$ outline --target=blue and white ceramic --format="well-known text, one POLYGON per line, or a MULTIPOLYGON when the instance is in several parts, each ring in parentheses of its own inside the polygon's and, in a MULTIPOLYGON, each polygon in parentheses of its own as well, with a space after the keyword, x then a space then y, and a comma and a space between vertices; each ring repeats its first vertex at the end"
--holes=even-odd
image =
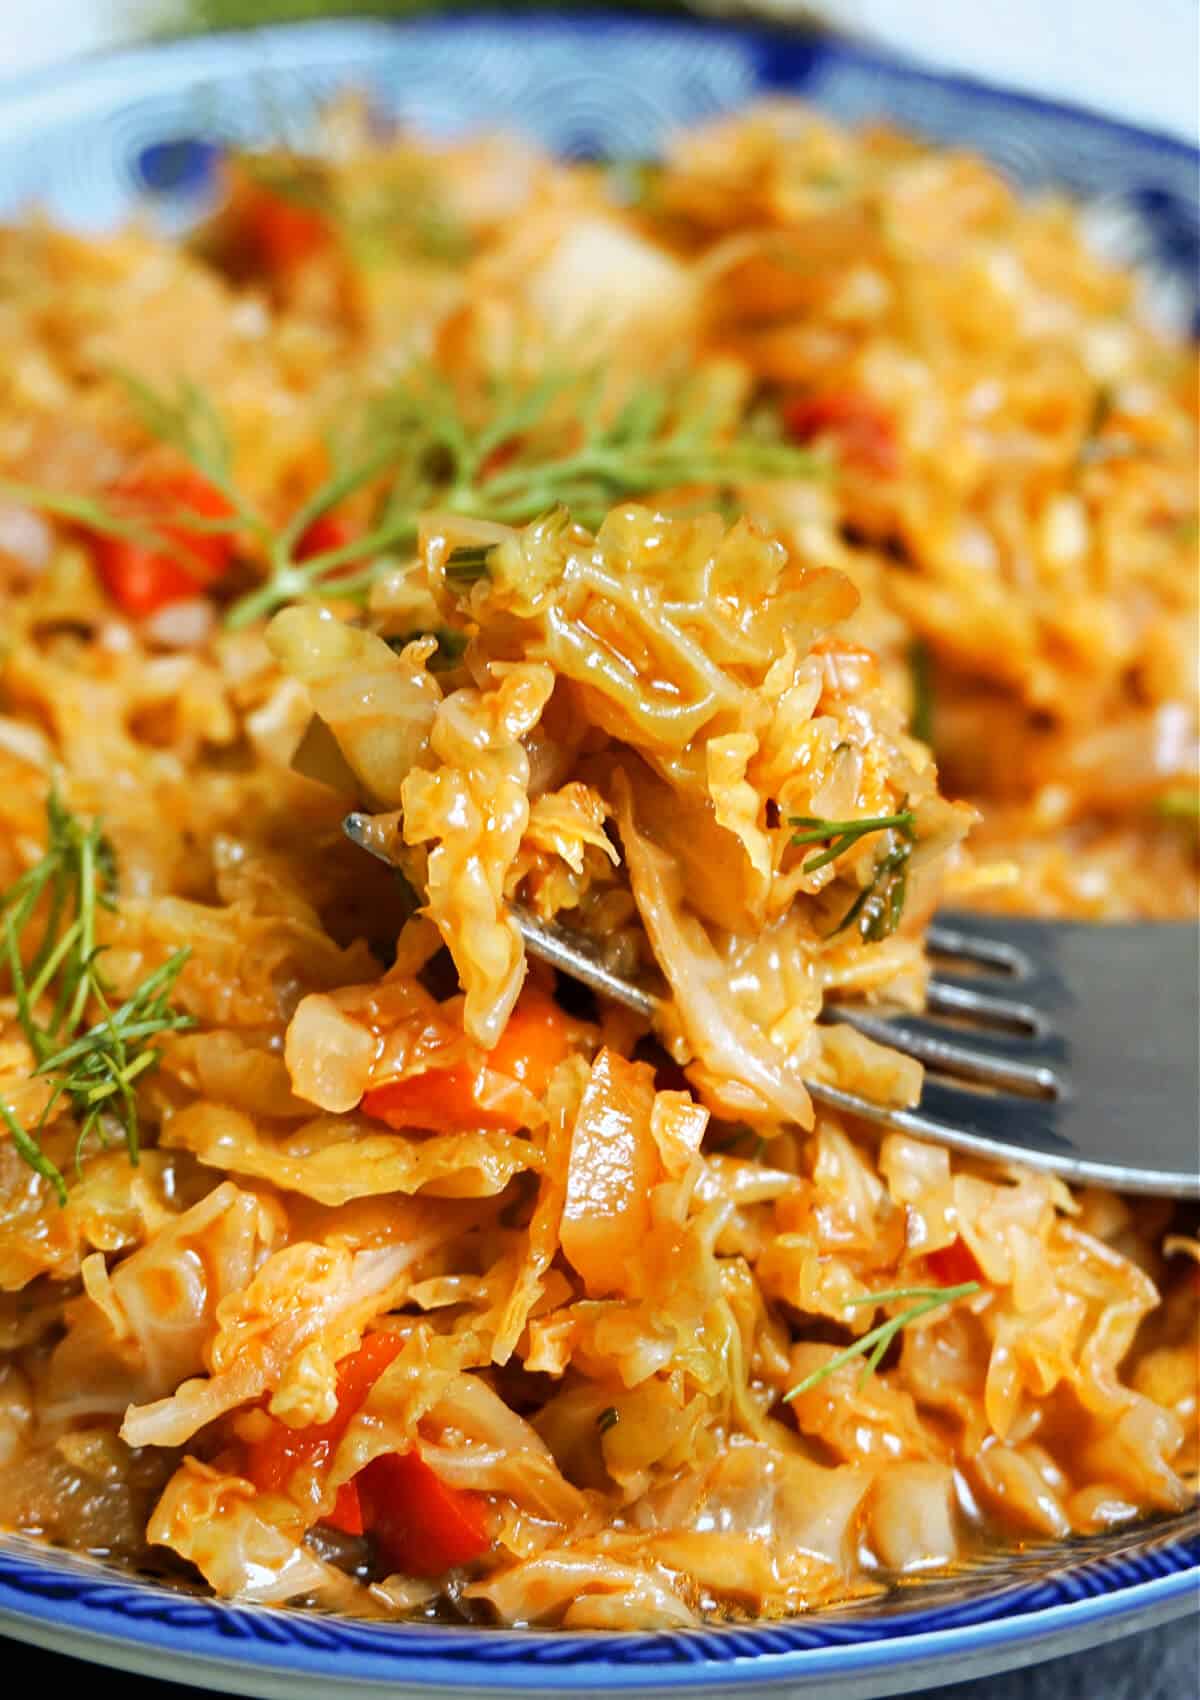
MULTIPOLYGON (((499 16, 494 13, 393 25, 351 21, 196 40, 89 60, 0 89, 0 218, 37 203, 78 229, 105 228, 145 203, 168 228, 181 229, 206 209, 222 145, 301 134, 322 101, 347 85, 365 88, 383 113, 437 135, 480 124, 517 127, 564 154, 647 155, 670 130, 775 90, 798 93, 845 119, 888 116, 921 133, 986 152, 1023 188, 1060 184, 1086 199, 1095 235, 1143 270, 1155 309, 1180 325, 1200 321, 1200 244, 1196 151, 1180 143, 1070 108, 888 61, 830 40, 751 27, 600 16, 499 16)), ((1072 1651, 1171 1619, 1200 1603, 1200 1509, 1094 1540, 997 1556, 956 1576, 903 1589, 887 1602, 821 1613, 789 1623, 652 1634, 541 1633, 365 1623, 295 1612, 238 1607, 120 1574, 14 1536, 0 1536, 0 1630, 63 1652, 235 1693, 309 1700, 345 1692, 425 1699, 450 1689, 460 1696, 804 1694, 842 1700, 921 1690, 1072 1651)))

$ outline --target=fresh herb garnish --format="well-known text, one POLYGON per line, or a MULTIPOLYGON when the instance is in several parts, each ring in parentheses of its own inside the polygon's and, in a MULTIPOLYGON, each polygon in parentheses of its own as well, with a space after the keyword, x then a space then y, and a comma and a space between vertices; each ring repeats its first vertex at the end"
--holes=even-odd
POLYGON ((455 547, 450 553, 445 564, 445 578, 457 588, 467 588, 489 575, 491 546, 472 546, 455 547))
POLYGON ((1191 789, 1179 788, 1163 794, 1154 801, 1155 812, 1165 819, 1193 821, 1200 817, 1200 789, 1191 789))
POLYGON ((871 881, 859 893, 842 918, 828 936, 835 937, 852 926, 856 927, 864 942, 877 943, 894 933, 900 924, 907 895, 908 862, 916 841, 911 825, 898 825, 892 847, 877 862, 871 881))
POLYGON ((911 710, 909 730, 913 737, 928 745, 933 743, 934 693, 932 659, 928 645, 923 639, 917 638, 910 645, 908 656, 911 684, 911 710))
POLYGON ((709 1149, 714 1153, 725 1154, 744 1150, 750 1159, 758 1160, 766 1150, 767 1142, 766 1138, 747 1126, 740 1126, 729 1135, 710 1145, 709 1149))
POLYGON ((595 1420, 597 1429, 603 1434, 607 1432, 619 1422, 619 1412, 615 1407, 609 1406, 599 1412, 595 1420))
POLYGON ((901 1330, 932 1311, 978 1292, 981 1284, 974 1281, 950 1288, 915 1287, 862 1295, 846 1302, 856 1305, 866 1304, 877 1305, 911 1299, 916 1301, 909 1309, 881 1323, 835 1355, 783 1395, 785 1403, 794 1400, 818 1385, 844 1365, 860 1357, 866 1359, 859 1382, 859 1388, 876 1369, 894 1339, 901 1330))
MULTIPOLYGON (((225 622, 236 629, 310 594, 361 599, 386 565, 386 551, 414 546, 421 513, 431 509, 518 526, 560 507, 593 531, 616 502, 687 485, 726 487, 742 481, 807 475, 819 464, 803 449, 738 428, 732 431, 691 382, 667 381, 644 385, 614 412, 606 409, 606 374, 554 371, 533 380, 496 380, 475 396, 465 396, 440 373, 426 367, 401 379, 367 409, 357 440, 327 480, 280 526, 273 524, 234 487, 229 439, 209 399, 194 385, 182 384, 174 396, 159 394, 138 380, 125 380, 147 430, 170 445, 226 498, 231 513, 220 520, 182 512, 168 517, 175 530, 238 532, 254 546, 266 567, 262 583, 230 606, 225 622), (307 555, 301 545, 315 522, 353 496, 372 491, 374 515, 361 534, 337 546, 307 555)), ((0 484, 0 492, 92 526, 146 539, 97 502, 70 514, 56 492, 0 484)))
POLYGON ((1162 820, 1173 823, 1194 834, 1200 843, 1200 789, 1180 787, 1163 794, 1156 799, 1153 805, 1154 813, 1162 820))
POLYGON ((900 829, 912 835, 914 817, 911 811, 904 810, 895 814, 854 820, 832 821, 818 817, 794 816, 788 818, 788 824, 806 829, 793 835, 791 843, 798 846, 832 841, 826 850, 805 861, 802 868, 803 873, 815 872, 832 862, 866 835, 888 829, 900 829))
POLYGON ((0 1114, 21 1156, 54 1187, 61 1203, 67 1202, 64 1176, 41 1148, 41 1136, 57 1104, 66 1095, 80 1125, 75 1154, 77 1170, 85 1142, 94 1132, 105 1144, 114 1125, 120 1129, 133 1163, 139 1158, 139 1126, 134 1086, 157 1063, 160 1053, 149 1043, 157 1035, 193 1026, 192 1018, 171 1008, 168 995, 190 953, 180 949, 144 980, 128 998, 114 1007, 99 968, 96 929, 98 912, 116 907, 116 869, 111 846, 95 823, 85 827, 52 790, 46 804, 48 839, 45 855, 0 896, 0 942, 21 1029, 34 1057, 34 1075, 52 1083, 48 1099, 33 1129, 24 1129, 9 1107, 0 1100, 0 1114), (27 966, 20 947, 43 904, 40 941, 27 966))

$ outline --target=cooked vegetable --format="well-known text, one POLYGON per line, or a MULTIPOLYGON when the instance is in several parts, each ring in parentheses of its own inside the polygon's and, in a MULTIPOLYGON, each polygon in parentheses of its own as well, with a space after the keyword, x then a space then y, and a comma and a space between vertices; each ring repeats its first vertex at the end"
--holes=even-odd
POLYGON ((911 684, 911 704, 909 724, 912 736, 927 744, 932 744, 934 727, 934 703, 933 661, 928 645, 918 638, 909 645, 908 660, 911 684))
MULTIPOLYGON (((485 1523, 472 1497, 445 1486, 415 1453, 376 1456, 357 1477, 339 1485, 332 1508, 322 1518, 327 1525, 348 1534, 370 1533, 389 1571, 421 1576, 437 1576, 482 1554, 490 1544, 485 1523)), ((244 1472, 261 1492, 284 1492, 297 1470, 326 1471, 340 1441, 377 1380, 403 1347, 404 1337, 380 1331, 366 1336, 358 1350, 337 1365, 337 1409, 330 1420, 297 1428, 278 1422, 248 1450, 244 1472)))
POLYGON ((882 408, 865 394, 850 391, 823 393, 793 400, 783 405, 784 430, 797 442, 806 443, 829 435, 836 444, 840 455, 847 463, 880 476, 890 477, 898 473, 899 461, 895 427, 882 408))
POLYGON ((590 1298, 632 1291, 639 1256, 650 1225, 650 1193, 659 1171, 658 1151, 650 1128, 655 1096, 652 1070, 646 1064, 632 1064, 607 1049, 598 1055, 575 1120, 569 1157, 560 1236, 563 1254, 581 1277, 590 1298))
POLYGON ((566 1021, 554 1002, 531 986, 523 993, 494 1047, 475 1065, 461 1065, 448 1069, 431 1068, 400 1080, 372 1087, 362 1098, 362 1112, 396 1129, 415 1128, 450 1133, 473 1127, 517 1131, 525 1124, 524 1100, 503 1090, 503 1080, 516 1080, 535 1098, 543 1097, 553 1068, 569 1052, 566 1021))
POLYGON ((172 602, 196 595, 223 577, 232 561, 233 541, 225 530, 207 532, 200 528, 208 520, 224 526, 232 513, 228 502, 221 492, 199 475, 185 470, 126 478, 108 496, 114 506, 145 519, 161 534, 166 547, 156 548, 102 532, 96 539, 96 564, 103 583, 124 611, 141 618, 172 602))
POLYGON ((437 1577, 482 1556, 491 1544, 486 1523, 474 1497, 449 1486, 415 1453, 396 1453, 375 1457, 357 1479, 364 1526, 373 1536, 386 1570, 412 1576, 437 1577))
POLYGON ((275 1421, 266 1437, 257 1441, 248 1449, 245 1472, 261 1491, 284 1491, 291 1476, 301 1466, 320 1468, 328 1464, 349 1423, 364 1402, 373 1385, 403 1346, 403 1337, 381 1331, 367 1335, 358 1349, 337 1364, 336 1412, 328 1421, 297 1427, 275 1421))

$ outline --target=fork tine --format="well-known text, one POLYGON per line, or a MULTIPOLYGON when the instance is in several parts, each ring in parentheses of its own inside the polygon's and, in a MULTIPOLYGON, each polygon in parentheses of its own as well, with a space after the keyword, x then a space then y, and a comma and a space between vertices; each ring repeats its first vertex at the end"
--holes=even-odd
POLYGON ((1102 1178, 1108 1171, 1101 1165, 1089 1165, 1074 1158, 1074 1147, 1055 1130, 1051 1103, 1035 1100, 1024 1103, 1018 1125, 1014 1126, 1012 1098, 985 1095, 941 1081, 927 1079, 918 1108, 900 1109, 879 1104, 820 1082, 806 1082, 815 1101, 886 1129, 904 1131, 956 1149, 1003 1162, 1027 1162, 1035 1166, 1102 1178))
POLYGON ((1040 1038, 1048 1029, 1047 1017, 1027 999, 1008 997, 980 989, 976 980, 950 974, 936 974, 930 979, 927 989, 927 1008, 931 1013, 963 1015, 986 1025, 1019 1030, 1040 1038))
POLYGON ((941 913, 928 929, 925 938, 931 954, 957 957, 978 963, 983 967, 1020 977, 1031 976, 1035 971, 1033 961, 1027 952, 1002 933, 1020 932, 1020 927, 990 916, 955 911, 941 913))
MULTIPOLYGON (((1196 1163, 1198 941, 1194 925, 1167 922, 1105 925, 999 919, 943 913, 929 934, 932 952, 979 971, 955 973, 950 962, 928 982, 927 1009, 975 1024, 957 1032, 950 1024, 914 1016, 888 1017, 848 1005, 827 1010, 824 1019, 852 1021, 857 1030, 931 1065, 916 1109, 874 1103, 817 1080, 805 1082, 814 1100, 880 1129, 894 1129, 990 1160, 1036 1166, 1076 1182, 1200 1200, 1200 1171, 1196 1163)), ((598 943, 544 922, 514 905, 512 914, 529 950, 609 1000, 626 1004, 653 1027, 664 1013, 658 989, 628 981, 610 970, 598 943)), ((368 817, 352 813, 345 820, 346 836, 388 863, 392 857, 374 838, 368 817)))
POLYGON ((972 1033, 968 1044, 956 1043, 951 1029, 913 1017, 885 1018, 850 1006, 833 1006, 825 1012, 825 1019, 846 1023, 870 1039, 913 1056, 929 1066, 993 1087, 1015 1091, 1027 1097, 1062 1095, 1064 1084, 1051 1064, 1062 1057, 1062 1044, 1035 1048, 1028 1038, 1009 1038, 993 1033, 972 1033))
MULTIPOLYGON (((1007 1164, 1017 1163, 1058 1174, 1078 1184, 1114 1185, 1116 1179, 1113 1162, 1080 1155, 1078 1147, 1055 1128, 1054 1105, 1044 1102, 1026 1102, 1019 1117, 1013 1118, 1011 1099, 986 1096, 927 1079, 920 1106, 913 1111, 888 1108, 819 1082, 807 1083, 813 1100, 885 1130, 900 1130, 968 1154, 1007 1164)), ((1120 1186, 1126 1191, 1200 1198, 1200 1188, 1190 1176, 1185 1180, 1173 1169, 1127 1167, 1120 1170, 1120 1186)))
POLYGON ((1019 1114, 1014 1114, 1013 1101, 1003 1095, 985 1095, 943 1080, 927 1079, 918 1111, 925 1121, 939 1130, 939 1137, 949 1143, 954 1135, 972 1138, 980 1149, 979 1142, 989 1141, 989 1155, 996 1156, 995 1145, 1003 1148, 1001 1155, 1011 1161, 1021 1161, 1026 1154, 1042 1153, 1042 1161, 1073 1152, 1074 1147, 1057 1129, 1054 1104, 1046 1100, 1023 1101, 1019 1114))

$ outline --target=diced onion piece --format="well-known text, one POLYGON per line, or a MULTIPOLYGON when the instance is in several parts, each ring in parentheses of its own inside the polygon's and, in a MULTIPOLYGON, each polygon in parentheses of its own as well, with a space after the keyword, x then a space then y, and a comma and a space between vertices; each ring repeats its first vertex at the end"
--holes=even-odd
POLYGON ((302 999, 288 1027, 285 1045, 285 1057, 294 1092, 299 1096, 327 1111, 340 1114, 356 1107, 368 1085, 378 1046, 376 1036, 342 1010, 330 996, 312 993, 302 999))
POLYGON ((606 1048, 598 1055, 582 1100, 572 1136, 566 1194, 560 1235, 563 1253, 582 1277, 590 1297, 629 1292, 636 1255, 649 1229, 649 1192, 658 1171, 658 1156, 651 1129, 654 1096, 653 1072, 648 1065, 631 1063, 606 1048))

